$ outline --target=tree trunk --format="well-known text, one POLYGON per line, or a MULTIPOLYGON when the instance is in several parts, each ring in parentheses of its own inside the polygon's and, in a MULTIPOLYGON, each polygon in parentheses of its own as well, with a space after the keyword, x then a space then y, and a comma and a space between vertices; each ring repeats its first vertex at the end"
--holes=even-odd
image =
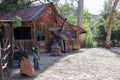
POLYGON ((108 25, 107 35, 106 36, 106 40, 105 47, 107 48, 111 48, 111 35, 114 22, 115 12, 116 14, 116 8, 119 1, 120 0, 115 0, 114 3, 113 8, 112 6, 112 11, 110 17, 108 25))
MULTIPOLYGON (((84 0, 78 0, 78 4, 77 17, 77 25, 80 27, 84 26, 83 25, 83 10, 84 4, 84 0)), ((83 45, 82 35, 79 35, 80 45, 80 46, 84 46, 83 45)))
POLYGON ((78 6, 77 17, 78 15, 77 21, 77 25, 81 27, 82 27, 83 17, 83 12, 84 0, 78 0, 78 6))

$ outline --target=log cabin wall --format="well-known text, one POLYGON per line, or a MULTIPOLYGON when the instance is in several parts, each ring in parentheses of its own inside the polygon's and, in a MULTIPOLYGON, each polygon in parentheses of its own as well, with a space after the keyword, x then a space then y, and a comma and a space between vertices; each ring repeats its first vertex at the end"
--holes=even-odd
MULTIPOLYGON (((23 20, 22 25, 22 26, 29 27, 31 27, 31 39, 26 39, 21 41, 23 41, 24 47, 24 49, 28 50, 28 52, 31 52, 31 50, 33 46, 33 37, 34 39, 33 34, 34 36, 33 31, 33 26, 32 28, 33 24, 32 26, 31 21, 26 21, 24 22, 23 20)), ((15 40, 15 41, 17 44, 15 45, 19 45, 20 43, 18 42, 22 40, 15 40)))
POLYGON ((50 32, 49 28, 53 28, 60 27, 62 23, 63 19, 63 18, 56 13, 52 7, 49 7, 39 18, 30 22, 23 22, 22 25, 25 26, 32 27, 32 32, 31 30, 32 34, 32 40, 30 41, 31 40, 26 40, 25 43, 26 43, 26 47, 29 47, 29 49, 33 46, 38 46, 39 48, 39 52, 42 53, 48 52, 48 46, 49 48, 48 43, 50 40, 51 42, 51 30, 50 32), (38 41, 38 36, 37 38, 38 32, 42 32, 41 31, 45 32, 45 40, 43 41, 38 41))
POLYGON ((49 31, 49 28, 54 27, 58 27, 58 25, 56 21, 54 19, 56 18, 54 10, 50 7, 44 12, 44 14, 37 19, 34 24, 35 24, 35 28, 34 35, 35 33, 34 37, 35 35, 34 39, 35 43, 34 41, 35 45, 37 45, 39 48, 39 52, 42 53, 48 52, 49 49, 47 49, 51 47, 47 46, 50 44, 47 42, 51 41, 51 31, 49 31), (39 41, 38 42, 37 33, 39 32, 43 33, 44 31, 45 36, 45 40, 39 41))
MULTIPOLYGON (((69 32, 73 31, 74 33, 75 31, 75 38, 71 40, 73 40, 73 49, 78 50, 81 48, 81 44, 80 40, 81 40, 80 36, 80 32, 78 31, 80 31, 78 27, 79 26, 70 26, 69 28, 69 32)), ((71 34, 70 33, 70 35, 71 35, 71 34)))
MULTIPOLYGON (((52 28, 60 28, 62 23, 64 20, 64 19, 58 12, 54 5, 50 3, 47 4, 39 6, 26 9, 13 11, 12 13, 8 13, 8 19, 11 19, 15 17, 16 15, 21 17, 23 19, 22 26, 24 26, 31 27, 32 39, 30 40, 24 40, 24 46, 29 50, 33 49, 32 48, 32 46, 38 46, 40 50, 39 49, 40 53, 44 53, 50 51, 48 50, 49 46, 48 46, 50 41, 53 39, 51 39, 52 37, 52 32, 49 30, 52 28), (30 13, 32 14, 29 14, 30 13)), ((79 29, 75 26, 72 25, 72 26, 67 22, 66 21, 64 26, 67 28, 63 29, 70 35, 72 30, 73 31, 75 32, 76 39, 70 40, 61 40, 64 41, 64 45, 66 45, 62 48, 66 48, 66 52, 72 51, 74 47, 74 49, 80 49, 80 44, 79 29)), ((61 46, 63 46, 62 44, 61 46)))

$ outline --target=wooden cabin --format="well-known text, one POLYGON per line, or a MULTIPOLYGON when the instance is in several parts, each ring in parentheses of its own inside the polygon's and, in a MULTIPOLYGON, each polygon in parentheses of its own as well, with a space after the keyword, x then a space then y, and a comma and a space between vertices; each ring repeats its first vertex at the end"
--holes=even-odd
MULTIPOLYGON (((31 34, 32 38, 27 40, 24 40, 24 47, 31 51, 33 45, 34 46, 38 46, 40 54, 41 53, 50 52, 51 47, 52 43, 55 39, 54 40, 53 35, 56 35, 58 39, 55 40, 57 40, 62 52, 69 52, 74 50, 72 49, 80 49, 81 47, 81 43, 80 34, 82 33, 86 33, 86 31, 78 26, 73 25, 67 22, 65 22, 63 26, 62 32, 61 34, 57 31, 61 29, 61 26, 64 20, 64 19, 58 12, 56 8, 53 4, 54 3, 48 3, 46 4, 29 8, 24 9, 16 10, 10 12, 4 13, 5 14, 1 15, 1 19, 11 20, 16 16, 18 16, 22 18, 22 26, 29 27, 31 27, 31 34)), ((16 42, 20 40, 15 40, 16 42)))
POLYGON ((73 43, 73 49, 78 50, 81 48, 82 42, 81 38, 81 34, 86 33, 88 32, 82 28, 78 26, 72 25, 72 23, 68 29, 70 37, 71 36, 73 43))

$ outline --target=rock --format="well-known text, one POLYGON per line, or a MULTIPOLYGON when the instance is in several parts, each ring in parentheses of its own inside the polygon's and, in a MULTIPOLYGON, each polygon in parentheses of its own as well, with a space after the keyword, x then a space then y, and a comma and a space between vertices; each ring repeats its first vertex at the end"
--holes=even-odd
POLYGON ((31 62, 29 59, 25 59, 24 61, 21 61, 20 68, 20 73, 31 77, 34 77, 36 74, 31 62))

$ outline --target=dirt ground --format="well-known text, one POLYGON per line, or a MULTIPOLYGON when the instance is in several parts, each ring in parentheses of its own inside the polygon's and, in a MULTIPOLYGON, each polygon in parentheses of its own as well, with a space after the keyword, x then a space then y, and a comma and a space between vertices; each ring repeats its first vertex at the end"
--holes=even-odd
POLYGON ((62 55, 60 56, 50 56, 50 54, 41 54, 40 66, 40 70, 38 70, 36 71, 37 75, 36 77, 30 77, 20 76, 20 70, 18 69, 13 69, 13 71, 11 75, 11 77, 7 78, 6 76, 6 80, 120 80, 120 47, 116 47, 109 50, 110 49, 99 48, 81 49, 79 51, 75 51, 71 53, 62 53, 62 55))

